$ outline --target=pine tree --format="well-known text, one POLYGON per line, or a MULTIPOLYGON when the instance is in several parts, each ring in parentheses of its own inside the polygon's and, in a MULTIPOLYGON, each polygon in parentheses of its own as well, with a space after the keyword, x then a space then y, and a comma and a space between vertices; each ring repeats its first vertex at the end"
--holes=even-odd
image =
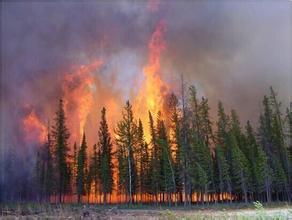
POLYGON ((202 193, 206 193, 212 188, 214 188, 213 163, 209 146, 214 140, 212 129, 212 124, 209 115, 209 111, 208 100, 203 97, 200 103, 197 98, 197 92, 194 86, 190 86, 190 94, 191 98, 190 102, 191 120, 191 141, 192 149, 189 154, 193 153, 192 160, 190 165, 192 170, 192 182, 195 184, 193 188, 198 190, 202 193), (195 179, 199 177, 195 174, 198 172, 200 173, 200 183, 195 179), (200 186, 203 184, 202 180, 207 180, 203 183, 205 184, 203 188, 200 186))
POLYGON ((50 131, 48 128, 47 141, 44 147, 44 156, 43 160, 44 164, 44 193, 46 201, 49 201, 51 195, 52 195, 54 187, 53 178, 54 180, 53 171, 53 164, 52 149, 53 145, 51 137, 50 131))
POLYGON ((94 144, 93 147, 93 151, 91 159, 90 167, 93 185, 94 185, 94 189, 95 197, 97 197, 98 192, 101 192, 100 188, 101 182, 101 160, 100 162, 101 156, 101 152, 100 147, 98 150, 96 144, 94 144))
POLYGON ((78 143, 74 142, 73 149, 73 156, 72 171, 72 179, 73 191, 74 193, 77 192, 77 187, 76 189, 77 184, 76 179, 77 181, 77 171, 78 161, 78 157, 77 144, 78 143))
POLYGON ((158 128, 156 128, 158 141, 159 149, 161 149, 160 162, 160 178, 161 190, 162 192, 166 192, 168 195, 168 200, 170 204, 171 201, 170 194, 175 191, 175 179, 174 172, 169 143, 164 122, 161 118, 161 114, 162 113, 158 112, 157 127, 158 128))
MULTIPOLYGON (((36 188, 36 190, 38 194, 38 200, 41 200, 43 196, 42 191, 44 181, 43 178, 43 165, 41 155, 41 150, 37 150, 36 155, 36 160, 34 170, 34 177, 36 188)), ((9 163, 8 165, 10 165, 9 163)))
POLYGON ((249 154, 251 149, 249 149, 247 143, 246 145, 246 140, 244 135, 242 131, 241 132, 241 127, 239 117, 237 113, 233 108, 231 111, 231 119, 230 123, 231 129, 235 137, 237 143, 240 149, 248 159, 249 154))
POLYGON ((208 180, 208 176, 206 172, 200 164, 200 163, 194 161, 192 165, 193 167, 193 176, 192 181, 193 189, 200 193, 201 197, 201 202, 203 202, 203 194, 205 194, 207 190, 208 180))
POLYGON ((107 203, 107 195, 112 193, 113 187, 113 164, 112 159, 113 155, 112 148, 112 144, 110 134, 108 129, 108 125, 106 119, 106 110, 104 107, 101 112, 102 116, 101 117, 100 125, 98 134, 99 138, 98 144, 99 144, 101 151, 101 156, 100 160, 101 164, 100 170, 101 174, 101 182, 102 190, 104 197, 104 202, 107 203))
MULTIPOLYGON (((287 157, 287 150, 284 145, 281 117, 279 110, 279 104, 275 98, 275 94, 271 91, 272 94, 269 100, 268 96, 264 96, 263 103, 263 112, 260 117, 260 125, 259 130, 260 140, 263 147, 268 157, 268 163, 272 170, 273 175, 274 179, 272 187, 275 191, 282 190, 286 195, 289 200, 290 196, 288 183, 289 179, 288 173, 289 175, 289 163, 287 157)), ((275 194, 278 195, 278 192, 275 194)))
POLYGON ((82 196, 86 194, 86 187, 88 170, 87 165, 87 154, 86 152, 87 148, 86 137, 84 133, 83 135, 82 142, 78 153, 78 157, 77 174, 77 187, 78 203, 82 201, 81 200, 82 196))
POLYGON ((230 129, 230 121, 228 115, 226 115, 222 102, 219 102, 218 105, 218 113, 217 132, 217 144, 221 145, 223 148, 225 152, 225 155, 227 155, 227 160, 230 160, 230 150, 227 143, 228 143, 228 133, 230 129))
POLYGON ((56 112, 55 123, 55 124, 53 128, 52 135, 54 139, 54 151, 55 169, 57 181, 57 189, 59 197, 59 202, 62 202, 62 196, 69 190, 70 186, 70 168, 68 164, 68 153, 69 149, 68 144, 68 140, 70 135, 68 130, 66 126, 66 119, 64 110, 63 101, 64 100, 60 99, 59 104, 58 111, 56 112))
POLYGON ((289 166, 290 175, 289 173, 290 181, 289 183, 290 187, 290 192, 292 192, 292 157, 292 102, 290 102, 290 108, 287 108, 286 113, 286 133, 285 137, 288 154, 288 158, 290 167, 289 166))
POLYGON ((216 162, 219 173, 218 172, 220 179, 220 187, 221 194, 225 185, 227 186, 227 190, 230 195, 233 190, 233 186, 231 180, 231 145, 229 136, 230 128, 230 121, 229 117, 225 112, 224 107, 221 101, 219 101, 218 106, 218 117, 217 126, 216 141, 218 146, 215 148, 218 148, 216 152, 217 154, 217 160, 216 162), (227 162, 227 165, 225 165, 225 162, 227 162))
POLYGON ((204 193, 207 193, 213 184, 214 178, 213 161, 212 159, 210 150, 208 146, 207 147, 205 141, 200 139, 201 140, 199 140, 195 142, 194 140, 193 150, 193 154, 194 156, 192 164, 193 168, 193 174, 194 174, 193 178, 197 178, 196 172, 200 172, 200 179, 205 181, 198 184, 197 180, 193 180, 193 182, 197 184, 198 188, 200 191, 204 191, 204 193), (204 172, 204 174, 201 172, 201 168, 204 172), (205 184, 203 188, 202 186, 203 182, 205 184), (203 174, 205 178, 201 178, 202 177, 203 174))
POLYGON ((160 151, 158 143, 157 133, 154 125, 154 121, 151 112, 149 112, 149 121, 151 140, 150 139, 151 153, 150 165, 151 181, 151 191, 154 196, 155 194, 156 202, 156 206, 158 202, 158 195, 160 187, 160 159, 159 161, 160 155, 160 151))
POLYGON ((93 171, 91 166, 88 167, 88 165, 85 170, 85 179, 84 183, 85 187, 85 192, 87 195, 87 201, 89 204, 90 200, 91 191, 92 181, 92 175, 93 171))
POLYGON ((246 158, 250 161, 251 167, 251 172, 252 180, 250 184, 252 187, 252 191, 256 193, 257 195, 262 193, 264 190, 266 193, 266 198, 269 203, 271 200, 271 176, 270 169, 268 165, 267 156, 263 149, 261 145, 257 143, 252 127, 249 121, 248 120, 246 127, 246 141, 248 153, 248 158, 246 158))
POLYGON ((229 166, 225 157, 224 152, 224 151, 220 145, 217 145, 215 149, 215 171, 216 169, 215 176, 216 176, 215 180, 217 180, 216 183, 216 184, 219 188, 219 192, 222 197, 224 192, 228 192, 230 194, 232 193, 231 176, 230 178, 229 166))
POLYGON ((132 204, 133 202, 133 196, 136 191, 136 169, 134 159, 134 153, 135 147, 137 143, 137 126, 134 120, 131 104, 127 101, 126 105, 122 113, 123 119, 119 122, 115 131, 116 135, 116 142, 118 149, 119 171, 119 187, 125 190, 129 198, 129 203, 132 204))
POLYGON ((231 149, 230 154, 230 166, 231 176, 234 192, 241 192, 243 193, 245 202, 249 201, 248 200, 248 194, 247 196, 248 190, 248 185, 250 177, 250 173, 247 159, 246 158, 240 149, 237 143, 235 135, 231 130, 229 138, 230 138, 230 146, 231 149))
POLYGON ((185 199, 184 200, 184 206, 188 205, 186 204, 191 204, 191 193, 192 188, 191 181, 191 171, 192 173, 191 165, 192 155, 190 154, 191 150, 190 137, 190 124, 192 123, 189 119, 190 111, 187 105, 187 100, 185 94, 185 84, 182 75, 181 82, 181 99, 182 107, 181 128, 181 157, 182 179, 184 195, 185 199))
POLYGON ((178 104, 178 100, 176 96, 172 93, 169 97, 168 102, 169 115, 170 119, 169 118, 170 124, 170 144, 172 145, 172 149, 174 152, 174 169, 175 177, 176 193, 179 193, 180 197, 180 198, 176 199, 176 201, 178 200, 182 201, 182 188, 181 167, 182 148, 181 143, 181 130, 179 114, 180 112, 178 104))
POLYGON ((200 128, 202 136, 203 139, 206 145, 206 146, 210 146, 210 144, 214 143, 214 135, 212 129, 212 123, 211 121, 209 112, 210 108, 208 103, 208 99, 202 97, 202 99, 199 106, 199 112, 200 128))
POLYGON ((144 195, 151 192, 150 185, 150 180, 151 176, 150 171, 150 162, 148 146, 144 138, 143 126, 141 121, 139 118, 137 133, 138 131, 138 144, 137 149, 138 155, 136 159, 136 161, 137 165, 136 165, 139 176, 139 191, 141 198, 142 201, 143 199, 143 195, 144 195))
POLYGON ((291 166, 288 154, 288 147, 286 144, 285 139, 284 128, 284 124, 281 111, 280 112, 281 104, 277 99, 277 95, 271 86, 270 88, 270 98, 269 96, 272 112, 272 123, 273 139, 274 145, 278 148, 279 154, 279 160, 282 165, 287 181, 285 186, 285 190, 289 200, 291 199, 291 196, 289 190, 289 182, 291 186, 292 180, 292 176, 290 176, 291 172, 291 166))

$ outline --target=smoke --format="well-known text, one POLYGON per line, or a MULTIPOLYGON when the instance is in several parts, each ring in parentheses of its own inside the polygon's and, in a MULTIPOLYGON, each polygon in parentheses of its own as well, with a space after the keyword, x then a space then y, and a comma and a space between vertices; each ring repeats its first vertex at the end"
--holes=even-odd
MULTIPOLYGON (((188 84, 196 84, 200 94, 209 98, 213 116, 215 120, 218 100, 222 100, 229 111, 232 107, 238 110, 242 120, 257 120, 261 99, 271 85, 279 92, 280 99, 286 104, 291 98, 291 9, 288 1, 268 1, 264 3, 255 1, 218 2, 210 1, 180 1, 161 2, 153 0, 149 3, 132 1, 104 2, 89 2, 85 3, 73 2, 1 2, 1 115, 1 185, 7 177, 4 165, 9 155, 13 155, 19 163, 25 163, 22 170, 16 172, 15 176, 23 176, 31 172, 34 162, 33 155, 39 143, 27 142, 23 127, 23 119, 33 113, 43 124, 52 123, 58 99, 66 94, 64 90, 64 76, 72 76, 83 66, 89 66, 97 60, 101 60, 102 64, 95 71, 88 73, 94 84, 76 85, 82 92, 86 91, 92 101, 91 112, 85 108, 84 127, 90 146, 96 142, 100 110, 104 105, 107 109, 107 117, 112 130, 120 117, 121 109, 126 99, 134 100, 145 78, 143 68, 148 63, 148 43, 158 23, 163 20, 166 26, 165 35, 166 47, 161 56, 161 77, 174 92, 178 92, 180 75, 183 74, 188 84)), ((68 113, 71 118, 69 124, 72 134, 80 133, 78 113, 73 111, 68 113)), ((71 141, 79 141, 77 135, 71 141)))

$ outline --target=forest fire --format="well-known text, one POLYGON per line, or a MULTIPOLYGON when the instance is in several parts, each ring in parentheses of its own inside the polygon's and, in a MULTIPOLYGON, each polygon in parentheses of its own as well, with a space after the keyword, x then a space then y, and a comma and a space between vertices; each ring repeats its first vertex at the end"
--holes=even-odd
POLYGON ((76 139, 82 137, 83 133, 84 133, 84 129, 88 114, 92 111, 92 108, 94 104, 94 95, 96 88, 95 82, 93 76, 93 72, 96 72, 102 64, 102 61, 98 60, 88 65, 84 65, 78 68, 72 73, 65 74, 63 83, 62 87, 64 94, 65 107, 65 111, 69 112, 73 108, 77 112, 77 116, 79 123, 79 135, 74 133, 72 137, 76 139))
MULTIPOLYGON (((88 120, 88 115, 97 111, 94 107, 100 107, 101 109, 100 103, 104 103, 109 109, 109 113, 112 121, 116 121, 120 114, 118 106, 117 99, 107 94, 102 97, 98 94, 101 86, 96 75, 105 61, 98 59, 91 63, 77 67, 72 68, 70 72, 63 74, 62 87, 65 111, 67 116, 72 141, 80 140, 84 132, 86 124, 88 120)), ((166 29, 166 25, 164 21, 160 21, 157 25, 148 43, 148 61, 146 65, 140 68, 143 70, 143 82, 136 97, 133 98, 133 110, 137 119, 140 118, 145 126, 149 120, 148 111, 155 115, 161 110, 163 114, 163 108, 164 100, 170 89, 166 82, 162 80, 161 71, 161 55, 166 48, 166 43, 164 37, 166 29)), ((146 140, 149 140, 149 133, 147 127, 145 131, 146 140)), ((110 131, 114 131, 114 127, 110 127, 110 131)))
MULTIPOLYGON (((134 107, 136 115, 141 118, 142 122, 146 125, 149 119, 148 116, 148 110, 153 114, 157 114, 158 111, 163 111, 163 105, 165 97, 169 93, 169 88, 167 84, 162 80, 161 75, 161 56, 162 52, 166 49, 166 43, 164 38, 164 34, 166 30, 166 25, 164 21, 160 21, 156 27, 155 31, 152 35, 148 45, 149 52, 148 57, 148 63, 143 69, 145 79, 139 92, 134 102, 134 107)), ((149 133, 145 132, 146 139, 149 140, 149 133)))
MULTIPOLYGON (((280 73, 283 69, 279 67, 289 58, 281 59, 275 66, 271 63, 279 61, 269 53, 281 37, 268 39, 271 35, 266 29, 272 19, 257 27, 263 20, 256 18, 251 30, 253 35, 259 29, 262 33, 250 36, 247 24, 251 13, 238 17, 225 10, 216 14, 217 8, 203 2, 175 4, 152 0, 132 5, 127 2, 117 3, 115 7, 110 4, 99 3, 85 4, 67 4, 44 6, 38 4, 20 7, 6 6, 8 24, 3 33, 6 42, 4 52, 4 70, 7 74, 0 83, 5 95, 1 96, 1 114, 5 135, 0 135, 1 143, 5 148, 0 166, 17 172, 7 172, 0 179, 0 188, 4 190, 3 200, 20 199, 24 201, 32 200, 43 202, 113 203, 186 205, 234 201, 246 202, 257 201, 292 201, 291 146, 292 105, 284 111, 277 97, 277 93, 271 86, 269 95, 263 91, 279 76, 254 78, 258 71, 280 73), (22 13, 22 7, 29 19, 10 16, 22 13), (269 65, 264 65, 266 56, 271 56, 269 65), (78 15, 78 22, 72 22, 72 15, 78 15), (264 41, 253 41, 253 36, 264 41), (260 47, 263 53, 254 53, 260 47), (36 14, 41 17, 46 14, 43 19, 38 20, 36 14), (238 34, 235 27, 242 27, 238 34), (14 190, 9 186, 15 182, 14 190), (234 16, 234 23, 228 20, 234 16), (247 71, 250 78, 244 78, 247 71), (17 171, 21 165, 25 169, 17 171), (82 10, 89 13, 78 13, 82 10), (24 41, 18 35, 24 36, 24 41)), ((283 107, 290 101, 286 97, 283 107)))

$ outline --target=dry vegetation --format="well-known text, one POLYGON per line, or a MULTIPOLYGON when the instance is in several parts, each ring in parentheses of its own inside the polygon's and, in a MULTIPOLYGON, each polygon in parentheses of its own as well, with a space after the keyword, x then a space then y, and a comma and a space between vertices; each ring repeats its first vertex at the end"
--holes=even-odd
POLYGON ((186 208, 180 207, 169 207, 165 206, 156 208, 148 206, 143 206, 135 205, 131 207, 125 205, 119 206, 108 206, 64 204, 63 205, 43 204, 42 205, 34 203, 30 204, 11 204, 1 205, 1 214, 0 219, 111 219, 115 220, 138 219, 149 219, 153 220, 168 219, 172 220, 181 219, 191 220, 194 219, 236 219, 241 220, 246 219, 274 219, 281 220, 292 219, 292 206, 288 204, 273 204, 268 206, 264 206, 260 203, 254 203, 253 205, 235 204, 230 205, 222 204, 203 206, 194 206, 186 208))

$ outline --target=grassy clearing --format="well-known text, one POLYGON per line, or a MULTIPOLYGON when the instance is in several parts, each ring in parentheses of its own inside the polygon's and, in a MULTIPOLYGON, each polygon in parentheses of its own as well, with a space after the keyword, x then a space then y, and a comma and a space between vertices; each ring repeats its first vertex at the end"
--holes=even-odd
POLYGON ((51 204, 25 203, 20 203, 0 204, 0 218, 3 219, 114 219, 142 219, 161 220, 159 219, 173 220, 182 219, 187 220, 220 219, 224 220, 231 219, 245 220, 250 219, 255 219, 259 220, 270 219, 281 220, 292 219, 292 206, 286 203, 280 203, 262 204, 258 202, 251 204, 245 204, 239 203, 227 204, 195 205, 188 207, 179 206, 175 207, 163 206, 155 207, 147 205, 135 205, 131 206, 123 205, 106 205, 108 206, 96 205, 62 204, 63 205, 51 204))

